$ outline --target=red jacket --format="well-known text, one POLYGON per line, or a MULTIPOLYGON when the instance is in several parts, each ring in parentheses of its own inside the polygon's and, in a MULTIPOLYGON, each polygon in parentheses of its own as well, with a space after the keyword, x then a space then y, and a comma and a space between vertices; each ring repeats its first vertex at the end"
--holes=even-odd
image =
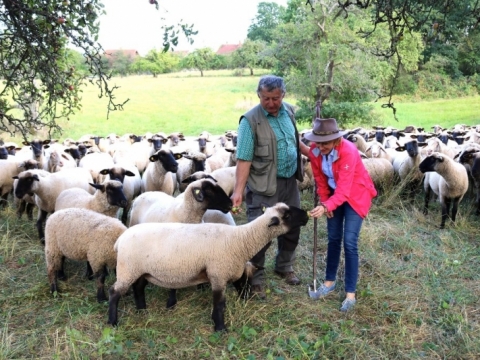
POLYGON ((322 165, 323 157, 319 151, 317 157, 313 151, 316 147, 315 144, 311 144, 309 156, 313 173, 317 187, 317 191, 321 202, 327 207, 328 211, 332 211, 347 201, 356 212, 363 218, 365 218, 371 206, 372 199, 378 194, 371 179, 362 161, 358 151, 354 144, 349 141, 342 138, 341 143, 335 148, 338 152, 338 157, 333 160, 332 169, 336 187, 334 194, 331 197, 326 175, 322 172, 322 165))

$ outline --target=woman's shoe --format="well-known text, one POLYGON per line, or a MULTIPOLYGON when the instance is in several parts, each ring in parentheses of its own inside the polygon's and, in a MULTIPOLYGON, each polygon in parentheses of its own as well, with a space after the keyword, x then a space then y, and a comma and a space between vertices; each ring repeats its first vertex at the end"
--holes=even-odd
POLYGON ((335 288, 336 283, 335 282, 330 286, 328 287, 323 284, 321 286, 317 291, 317 294, 318 298, 324 297, 336 289, 335 288))
POLYGON ((356 299, 350 299, 346 298, 343 302, 341 307, 339 311, 346 312, 350 311, 354 307, 356 303, 356 299))

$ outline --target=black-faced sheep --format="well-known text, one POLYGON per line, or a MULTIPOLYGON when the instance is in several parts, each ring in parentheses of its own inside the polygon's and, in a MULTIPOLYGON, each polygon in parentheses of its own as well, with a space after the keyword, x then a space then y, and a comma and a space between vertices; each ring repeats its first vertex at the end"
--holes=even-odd
POLYGON ((106 266, 110 269, 115 269, 117 260, 117 254, 114 250, 114 243, 127 228, 119 220, 87 209, 75 208, 68 208, 56 212, 48 218, 45 228, 45 254, 49 284, 52 293, 58 291, 57 278, 62 280, 66 278, 63 269, 64 258, 80 261, 88 261, 97 280, 97 302, 107 301, 104 289, 104 284, 107 273, 106 266))
POLYGON ((232 202, 222 188, 213 181, 209 179, 201 179, 187 185, 185 192, 176 197, 174 197, 163 192, 146 192, 137 197, 133 204, 130 216, 129 227, 142 223, 151 222, 163 222, 201 223, 203 216, 208 209, 214 209, 226 213, 230 211, 232 207, 232 202))
MULTIPOLYGON (((216 331, 225 330, 224 314, 226 303, 225 294, 227 283, 237 281, 244 271, 246 262, 275 237, 285 234, 292 229, 305 225, 308 221, 307 211, 294 207, 290 207, 283 203, 278 203, 274 206, 267 208, 262 216, 249 223, 238 226, 230 226, 222 224, 211 224, 149 223, 136 225, 128 229, 120 236, 115 245, 117 253, 117 280, 110 290, 108 323, 114 325, 118 324, 118 301, 132 285, 137 309, 146 309, 145 293, 144 289, 148 282, 171 289, 183 288, 209 282, 213 292, 213 306, 212 317, 216 331)), ((168 308, 175 304, 167 303, 168 308)))
POLYGON ((148 191, 162 191, 170 195, 174 194, 176 187, 176 183, 172 174, 177 172, 178 168, 178 164, 177 160, 181 158, 183 154, 175 154, 170 150, 161 149, 149 158, 150 162, 145 171, 142 178, 142 193, 148 191))
POLYGON ((461 164, 456 162, 446 155, 434 152, 423 160, 419 166, 420 171, 425 174, 424 186, 425 192, 425 199, 424 214, 428 214, 428 204, 430 199, 431 191, 438 195, 442 210, 442 215, 440 228, 444 228, 446 219, 449 214, 451 205, 452 205, 451 216, 452 221, 455 221, 459 203, 462 199, 468 189, 468 176, 465 167, 461 164))
POLYGON ((117 180, 107 180, 101 184, 89 184, 96 189, 93 195, 85 190, 78 188, 72 188, 62 191, 56 199, 55 207, 55 211, 67 208, 85 208, 112 217, 116 217, 119 207, 126 207, 127 201, 123 190, 123 186, 121 182, 117 180))
POLYGON ((408 192, 408 197, 411 203, 413 203, 415 195, 420 191, 420 187, 423 177, 423 175, 418 167, 422 159, 419 153, 419 145, 422 147, 423 143, 419 144, 414 138, 412 140, 405 142, 405 145, 396 147, 396 151, 407 152, 402 155, 396 156, 393 162, 394 173, 397 174, 401 182, 406 188, 408 192))
POLYGON ((93 182, 90 172, 82 168, 73 168, 55 173, 49 173, 43 170, 30 170, 22 172, 14 178, 19 179, 15 192, 15 196, 20 199, 27 194, 35 193, 35 201, 39 209, 36 226, 39 236, 41 242, 44 243, 44 233, 43 226, 46 220, 47 216, 55 211, 55 202, 60 193, 65 189, 79 187, 93 194, 94 190, 89 184, 93 182))

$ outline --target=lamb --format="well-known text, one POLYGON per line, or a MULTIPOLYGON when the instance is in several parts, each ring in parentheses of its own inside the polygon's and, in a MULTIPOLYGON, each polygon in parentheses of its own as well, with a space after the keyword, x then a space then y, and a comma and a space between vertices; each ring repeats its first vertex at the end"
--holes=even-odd
POLYGON ((375 140, 374 141, 368 142, 368 146, 365 151, 365 155, 369 158, 383 158, 387 159, 391 164, 393 161, 394 156, 390 153, 386 151, 385 147, 379 142, 375 140))
POLYGON ((209 179, 201 179, 189 184, 184 193, 176 197, 171 196, 163 192, 146 192, 139 196, 133 203, 130 218, 129 227, 142 223, 151 222, 171 222, 194 223, 201 223, 203 216, 208 209, 215 209, 227 214, 232 208, 232 202, 222 188, 209 179))
POLYGON ((142 193, 146 191, 162 191, 170 195, 173 195, 176 189, 176 183, 171 173, 176 173, 178 169, 178 163, 176 160, 180 159, 183 155, 179 153, 175 154, 170 150, 161 149, 149 158, 150 162, 145 171, 142 178, 142 193))
POLYGON ((424 215, 428 214, 428 204, 430 199, 430 195, 432 190, 439 198, 442 210, 442 215, 440 228, 444 229, 446 219, 450 211, 450 205, 452 205, 451 218, 453 222, 455 221, 459 203, 462 199, 468 189, 468 177, 467 172, 464 166, 445 155, 437 152, 435 152, 428 156, 420 163, 419 168, 422 173, 426 173, 424 182, 425 198, 424 215))
MULTIPOLYGON (((108 324, 118 325, 118 302, 132 284, 137 310, 146 308, 145 294, 144 290, 148 281, 156 285, 172 289, 177 289, 209 282, 213 292, 213 307, 212 316, 215 331, 225 330, 224 313, 226 303, 225 290, 228 282, 236 282, 237 292, 241 286, 237 281, 244 271, 246 262, 274 238, 286 233, 290 230, 308 224, 307 211, 278 202, 275 206, 267 208, 262 216, 247 224, 236 226, 230 226, 222 224, 211 224, 149 223, 136 225, 126 230, 115 243, 115 251, 117 251, 117 280, 110 289, 108 324)), ((168 309, 175 305, 175 299, 169 300, 167 304, 168 309)))
POLYGON ((40 240, 43 244, 45 235, 43 228, 47 215, 55 212, 55 203, 57 198, 62 191, 69 188, 79 187, 93 194, 94 190, 89 184, 93 182, 90 172, 82 168, 75 168, 53 173, 49 173, 43 170, 30 170, 24 171, 14 178, 19 180, 15 192, 16 198, 23 198, 24 194, 35 193, 35 201, 39 209, 36 225, 40 240))
POLYGON ((108 216, 115 217, 120 207, 125 207, 127 204, 127 200, 123 191, 123 186, 121 182, 117 180, 106 180, 103 184, 98 184, 90 183, 90 185, 96 189, 93 195, 81 188, 72 188, 62 191, 57 198, 55 204, 55 211, 62 209, 75 207, 76 208, 85 208, 108 216))
POLYGON ((107 301, 104 284, 107 273, 106 266, 110 269, 115 269, 117 261, 117 254, 114 249, 114 245, 120 235, 124 233, 127 228, 117 219, 87 209, 77 208, 68 208, 57 211, 48 218, 45 228, 45 256, 51 293, 58 292, 57 279, 66 280, 63 267, 64 259, 66 258, 78 261, 88 261, 97 280, 97 302, 107 301))

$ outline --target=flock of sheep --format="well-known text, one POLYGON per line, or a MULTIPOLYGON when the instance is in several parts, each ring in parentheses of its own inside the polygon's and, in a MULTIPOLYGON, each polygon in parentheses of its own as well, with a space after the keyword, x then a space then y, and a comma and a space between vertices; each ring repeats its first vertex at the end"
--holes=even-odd
MULTIPOLYGON (((25 213, 33 221, 33 208, 39 209, 36 224, 39 238, 45 245, 47 272, 51 292, 58 291, 57 279, 65 279, 64 262, 66 258, 87 262, 87 276, 97 279, 97 301, 107 301, 104 285, 107 269, 116 269, 116 282, 110 289, 108 323, 117 324, 117 309, 119 298, 132 286, 137 308, 146 308, 144 289, 148 282, 170 289, 167 308, 176 305, 176 289, 209 282, 213 292, 213 319, 216 330, 224 330, 225 289, 228 282, 233 283, 240 295, 246 296, 247 279, 255 267, 247 261, 269 241, 293 227, 306 225, 308 218, 306 211, 280 204, 265 210, 264 215, 252 223, 236 226, 232 213, 231 197, 235 180, 237 135, 235 131, 226 131, 222 137, 203 132, 197 137, 186 137, 182 133, 134 135, 100 137, 88 134, 77 140, 67 139, 62 142, 37 139, 23 143, 23 148, 11 143, 0 143, 0 176, 1 206, 8 205, 10 193, 19 218, 25 213)), ((480 209, 480 127, 458 125, 449 130, 436 126, 430 131, 411 126, 402 130, 380 127, 370 130, 359 128, 348 131, 344 138, 355 143, 379 192, 395 184, 403 184, 412 200, 424 182, 425 196, 424 211, 426 215, 432 191, 437 195, 442 208, 441 228, 449 215, 454 222, 459 204, 470 186, 474 187, 478 214, 480 209)), ((313 189, 313 179, 308 159, 304 157, 305 180, 298 184, 300 190, 313 189)))

